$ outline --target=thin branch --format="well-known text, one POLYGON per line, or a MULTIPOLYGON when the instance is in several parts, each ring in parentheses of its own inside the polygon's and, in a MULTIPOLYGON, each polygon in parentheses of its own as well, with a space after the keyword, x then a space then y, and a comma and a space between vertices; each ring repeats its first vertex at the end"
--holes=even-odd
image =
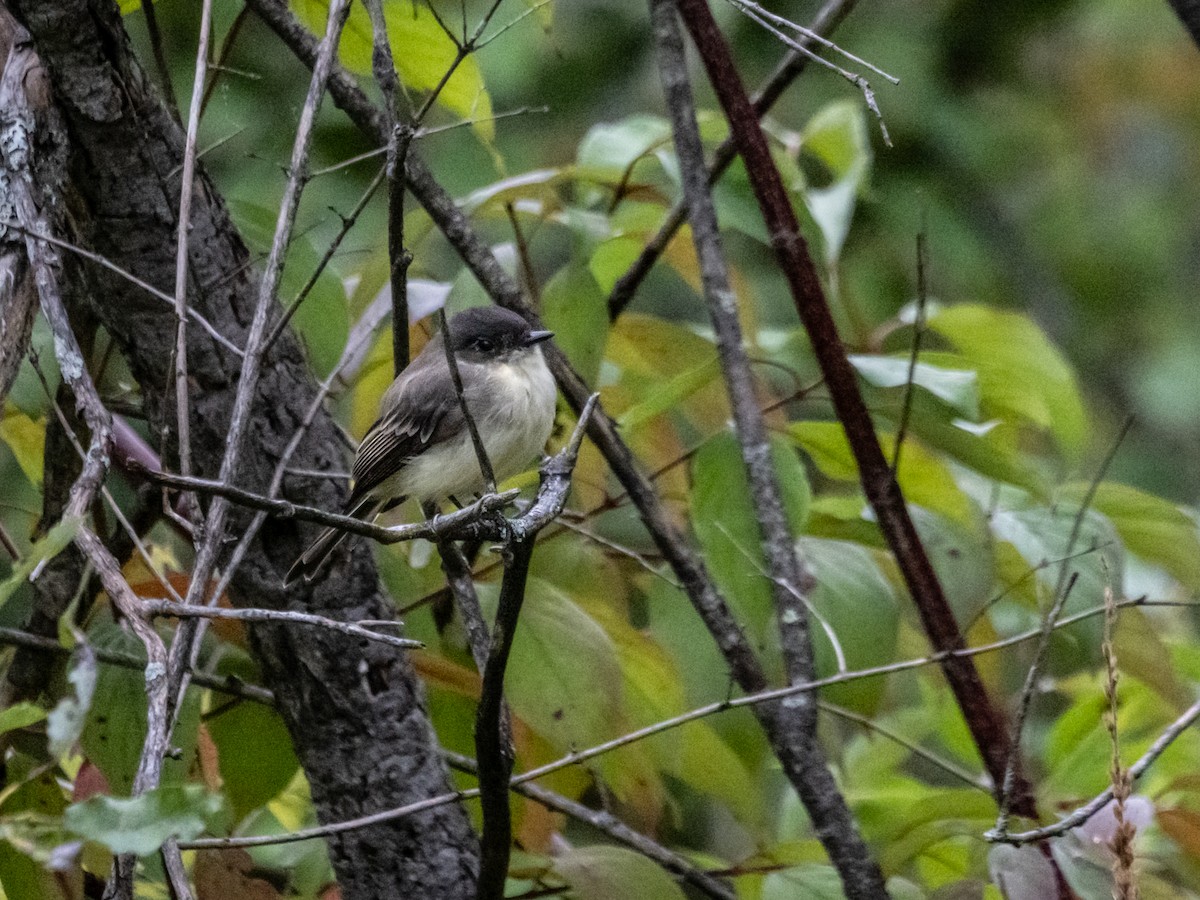
MULTIPOLYGON (((704 0, 678 0, 679 8, 728 119, 776 253, 803 324, 807 329, 838 418, 843 426, 858 465, 863 488, 917 607, 927 634, 936 647, 944 651, 960 649, 966 644, 882 450, 828 305, 814 265, 800 231, 796 216, 728 47, 704 0)), ((1003 716, 991 700, 971 660, 956 655, 946 657, 945 674, 995 785, 1002 783, 1010 750, 1003 716)), ((1036 819, 1036 805, 1029 784, 1022 777, 1016 786, 1014 810, 1036 819)))
MULTIPOLYGON (((984 836, 987 841, 1017 845, 1039 842, 1058 836, 1085 823, 1114 799, 1111 786, 1087 804, 1053 825, 1020 833, 1008 833, 995 830, 986 832, 984 836)), ((1132 781, 1139 779, 1173 742, 1200 718, 1200 700, 1190 707, 1165 730, 1140 759, 1127 770, 1132 781)))
MULTIPOLYGON (((681 197, 669 211, 663 223, 630 267, 615 283, 607 301, 610 319, 615 320, 632 300, 637 290, 665 250, 685 219, 685 200, 681 197)), ((791 49, 753 98, 756 113, 761 116, 768 112, 790 84, 807 68, 809 58, 807 54, 791 49)), ((853 8, 857 0, 828 0, 814 18, 808 29, 812 34, 823 36, 831 33, 853 8)), ((717 147, 708 171, 709 184, 715 184, 737 155, 734 139, 729 136, 717 147)), ((810 51, 817 41, 806 38, 799 42, 810 51)))
MULTIPOLYGON (((799 557, 787 518, 738 318, 738 305, 730 281, 704 162, 704 155, 674 0, 651 0, 651 17, 660 72, 671 121, 694 244, 700 263, 703 290, 716 337, 736 432, 757 522, 763 555, 767 563, 787 677, 792 684, 814 680, 815 669, 807 609, 808 596, 814 585, 813 577, 799 557)), ((811 697, 800 695, 793 702, 777 707, 776 724, 788 747, 779 759, 813 822, 814 827, 849 896, 873 897, 887 894, 882 872, 872 857, 845 800, 833 779, 824 750, 816 739, 817 711, 811 697)))
POLYGON ((927 233, 924 225, 917 235, 916 247, 917 295, 916 316, 908 370, 905 382, 905 392, 895 440, 891 469, 894 478, 898 478, 902 449, 909 425, 916 387, 915 382, 915 374, 919 359, 925 324, 928 291, 927 278, 927 233))
MULTIPOLYGON (((398 637, 374 631, 359 624, 340 621, 321 616, 293 611, 251 608, 222 608, 207 606, 193 606, 165 600, 144 599, 141 604, 147 614, 157 616, 230 620, 250 622, 286 622, 330 629, 351 636, 379 642, 401 649, 417 649, 425 646, 421 641, 398 637)), ((403 626, 399 621, 386 624, 396 626, 403 626)))
POLYGON ((389 136, 387 148, 388 210, 388 251, 393 310, 392 332, 394 374, 398 375, 410 362, 409 319, 407 297, 407 274, 412 258, 404 246, 404 161, 413 136, 412 128, 407 126, 401 131, 397 95, 400 86, 393 59, 382 0, 362 0, 371 20, 373 45, 372 56, 372 73, 383 97, 385 122, 389 136))
POLYGON ((475 741, 483 821, 477 900, 503 900, 512 840, 509 801, 509 786, 514 760, 510 729, 505 727, 503 681, 520 611, 524 601, 527 579, 535 543, 540 530, 561 513, 570 489, 570 480, 588 421, 594 411, 598 395, 593 394, 581 414, 572 438, 566 447, 543 467, 538 495, 521 525, 510 528, 511 539, 504 544, 505 566, 476 715, 475 741))
MULTIPOLYGON (((696 867, 685 858, 633 829, 607 811, 592 809, 578 802, 539 785, 525 783, 511 785, 513 791, 550 809, 575 819, 654 861, 705 896, 718 900, 736 900, 736 893, 718 878, 696 867)), ((443 749, 443 755, 452 767, 467 773, 478 774, 478 765, 474 759, 443 749)))
POLYGON ((468 406, 457 358, 453 346, 452 335, 444 307, 437 309, 437 316, 442 337, 442 345, 455 390, 457 400, 464 417, 487 492, 496 493, 496 481, 493 468, 473 415, 468 406))
POLYGON ((515 539, 505 547, 505 574, 502 581, 487 663, 483 672, 481 692, 476 714, 475 741, 482 812, 481 854, 477 900, 503 900, 512 843, 509 785, 514 761, 514 750, 501 725, 504 707, 503 680, 523 600, 536 533, 515 539))
MULTIPOLYGON (((26 249, 42 309, 53 335, 55 352, 63 379, 71 391, 91 437, 80 474, 71 488, 62 519, 78 521, 74 542, 97 573, 113 604, 124 616, 146 650, 148 659, 145 675, 149 722, 166 713, 166 647, 141 613, 137 599, 121 575, 119 565, 102 542, 84 522, 106 477, 112 442, 112 423, 87 370, 85 357, 74 334, 60 290, 59 276, 62 266, 55 245, 39 238, 53 230, 31 193, 37 183, 31 171, 15 170, 10 181, 10 200, 23 227, 26 249)), ((0 81, 0 107, 10 113, 7 127, 32 128, 35 121, 24 88, 27 73, 42 65, 26 32, 24 41, 14 41, 0 81)), ((111 896, 125 900, 132 897, 134 857, 122 854, 115 859, 110 887, 111 896)), ((135 796, 156 785, 163 756, 139 764, 132 788, 135 796)), ((190 900, 191 894, 186 881, 170 878, 179 900, 190 900)), ((167 847, 168 871, 177 874, 178 849, 167 847)), ((13 145, 22 146, 33 137, 24 135, 13 145)), ((0 135, 0 146, 9 146, 8 135, 0 135)), ((4 163, 14 169, 16 161, 10 155, 4 163)))
POLYGON ((1049 650, 1050 641, 1059 617, 1077 580, 1077 573, 1072 575, 1065 587, 1055 598, 1054 602, 1044 617, 1038 643, 1019 698, 1012 728, 1010 761, 1006 769, 998 805, 997 830, 1006 831, 1010 815, 1010 804, 1016 776, 1016 767, 1013 761, 1018 755, 1023 730, 1040 675, 1049 650))
POLYGON ((279 337, 316 284, 328 265, 382 183, 386 173, 386 167, 380 169, 365 190, 348 216, 342 217, 342 227, 326 249, 314 270, 302 288, 284 310, 263 343, 263 353, 267 351, 279 337))
MULTIPOLYGON (((216 676, 203 673, 193 673, 192 684, 232 696, 269 705, 274 703, 272 692, 259 686, 246 683, 234 676, 216 676)), ((0 626, 0 644, 30 648, 62 656, 69 656, 72 651, 61 645, 54 639, 12 628, 0 626)), ((123 668, 141 671, 146 668, 147 660, 138 656, 93 646, 92 650, 98 662, 123 668)))
MULTIPOLYGON (((885 146, 891 147, 892 143, 872 88, 866 78, 859 74, 851 72, 818 55, 774 25, 772 21, 780 21, 794 29, 800 29, 787 20, 765 11, 759 6, 746 0, 728 0, 734 7, 766 30, 787 46, 798 52, 803 52, 816 62, 839 75, 859 89, 866 104, 876 117, 885 146)), ((900 81, 874 66, 850 55, 838 47, 838 51, 848 58, 852 58, 880 74, 894 84, 900 81)), ((811 36, 805 35, 810 40, 814 40, 811 36)))
POLYGON ((179 107, 173 87, 169 65, 166 59, 162 39, 161 31, 158 25, 155 4, 156 0, 142 0, 142 10, 145 20, 155 66, 158 71, 160 87, 167 105, 177 119, 179 115, 179 107))
MULTIPOLYGON (((237 474, 239 459, 264 355, 261 350, 270 310, 274 302, 305 178, 313 129, 341 32, 349 11, 349 0, 331 0, 325 35, 321 43, 293 146, 288 181, 281 203, 271 250, 260 285, 230 419, 226 450, 221 463, 219 481, 231 484, 237 474)), ((176 630, 166 675, 169 680, 167 717, 156 726, 163 733, 153 741, 148 736, 142 759, 158 749, 151 744, 165 744, 189 677, 189 664, 195 651, 198 620, 188 619, 176 630)), ((202 605, 219 554, 223 547, 228 504, 224 497, 217 496, 210 505, 186 598, 188 606, 202 605)))
MULTIPOLYGON (((914 659, 826 677, 812 682, 767 690, 754 694, 708 704, 563 757, 515 776, 511 780, 510 787, 527 783, 572 765, 578 764, 625 746, 703 718, 730 710, 783 699, 797 694, 815 691, 823 687, 914 670, 941 663, 949 655, 968 657, 990 653, 1038 638, 1042 632, 1040 627, 986 645, 914 659)), ((248 837, 203 838, 181 843, 181 849, 214 849, 261 846, 296 842, 333 835, 417 814, 442 805, 479 796, 477 788, 451 792, 355 819, 297 831, 289 834, 248 837)), ((1200 716, 1200 700, 1183 717, 1166 730, 1152 750, 1165 740, 1167 745, 1200 716)), ((1059 629, 1105 613, 1104 605, 1061 619, 1059 629)), ((1142 598, 1117 602, 1119 608, 1164 605, 1142 598)), ((1154 754, 1154 759, 1165 749, 1165 745, 1154 754)), ((1144 771, 1152 759, 1137 772, 1144 771)))
MULTIPOLYGON (((172 296, 158 289, 102 256, 86 249, 51 235, 34 234, 38 239, 95 263, 113 272, 123 279, 136 286, 174 308, 176 302, 172 296)), ((243 355, 243 350, 218 331, 201 313, 189 307, 187 313, 189 317, 195 321, 216 341, 240 359, 243 355)), ((2 224, 27 236, 34 233, 29 231, 18 222, 8 221, 2 224)))
POLYGON ((337 528, 387 544, 417 539, 464 538, 476 536, 471 526, 480 523, 485 516, 511 503, 521 493, 515 489, 497 494, 487 494, 462 509, 442 515, 432 521, 384 527, 315 507, 301 505, 234 487, 215 480, 184 477, 146 468, 140 462, 128 461, 129 471, 161 485, 209 494, 286 519, 291 518, 337 528))
POLYGON ((218 74, 209 80, 200 103, 200 112, 202 117, 219 82, 219 74, 227 71, 226 62, 232 51, 234 45, 249 14, 249 9, 243 5, 238 11, 224 38, 216 60, 211 67, 218 74))
POLYGON ((931 751, 911 740, 867 717, 827 701, 818 700, 817 705, 823 711, 860 725, 865 729, 897 744, 972 788, 991 795, 992 791, 990 781, 966 770, 954 762, 931 751))
POLYGON ((177 229, 176 264, 174 301, 177 315, 174 371, 179 469, 184 476, 192 474, 186 329, 188 304, 187 293, 192 199, 194 194, 197 142, 202 102, 207 72, 212 14, 212 0, 202 0, 201 14, 191 99, 184 148, 177 229))

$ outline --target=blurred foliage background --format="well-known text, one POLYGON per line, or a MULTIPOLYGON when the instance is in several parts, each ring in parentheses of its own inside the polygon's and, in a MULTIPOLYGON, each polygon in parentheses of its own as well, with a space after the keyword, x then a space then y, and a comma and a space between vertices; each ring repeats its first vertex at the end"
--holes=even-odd
MULTIPOLYGON (((843 297, 849 343, 866 346, 871 325, 893 314, 914 295, 914 234, 928 221, 931 292, 949 301, 974 301, 1028 311, 1069 356, 1097 420, 1097 449, 1127 414, 1138 420, 1116 463, 1116 473, 1181 502, 1195 502, 1200 491, 1200 468, 1186 462, 1200 457, 1200 307, 1193 301, 1200 273, 1198 92, 1200 58, 1167 4, 1127 0, 990 3, 898 1, 860 4, 836 34, 837 41, 901 79, 899 87, 873 79, 894 148, 884 149, 873 123, 868 130, 878 155, 843 254, 843 297)), ((425 151, 439 177, 459 196, 509 175, 568 163, 593 125, 663 108, 643 4, 580 0, 552 6, 552 21, 532 15, 476 57, 496 112, 544 106, 547 110, 496 122, 494 149, 454 132, 426 140, 425 151)), ((252 16, 227 63, 256 77, 223 77, 204 120, 203 145, 227 140, 204 157, 231 199, 272 210, 307 77, 252 16)), ((853 88, 829 72, 814 70, 784 97, 770 118, 795 129, 831 99, 856 97, 853 88)), ((374 172, 365 164, 337 178, 316 179, 305 204, 314 244, 337 225, 325 206, 346 209, 374 172)), ((760 82, 782 54, 778 41, 720 3, 715 10, 736 44, 748 85, 760 82)), ((178 96, 188 96, 197 11, 189 4, 167 2, 162 19, 178 96)), ((370 148, 337 111, 327 108, 315 162, 331 164, 370 148)), ((790 305, 766 266, 745 265, 764 322, 792 325, 790 305)), ((368 236, 383 233, 382 207, 373 205, 339 264, 352 272, 357 250, 378 249, 368 236)), ((776 11, 807 22, 819 4, 792 1, 776 11)), ((654 288, 642 291, 637 308, 661 310, 668 301, 654 288)), ((218 3, 218 35, 231 22, 238 4, 218 3)), ((671 305, 672 312, 702 318, 695 303, 671 305)), ((127 19, 134 37, 145 39, 141 17, 127 19)), ((416 265, 437 272, 434 260, 423 256, 416 265)))
MULTIPOLYGON (((1069 612, 1095 608, 1109 584, 1120 594, 1186 602, 1200 591, 1200 546, 1194 520, 1200 453, 1200 55, 1164 1, 863 2, 835 34, 837 42, 901 79, 896 87, 871 76, 892 147, 851 84, 813 66, 766 119, 887 453, 895 444, 913 329, 917 232, 928 234, 929 323, 900 480, 965 632, 977 644, 1036 626, 1059 577, 1055 560, 1081 550, 1069 612), (1135 420, 1088 512, 1078 507, 1127 416, 1135 420)), ((687 236, 677 240, 616 326, 608 327, 605 295, 679 191, 644 3, 576 0, 535 8, 460 70, 417 148, 514 269, 518 222, 544 317, 612 414, 692 536, 775 675, 780 663, 750 508, 687 236)), ((579 518, 542 541, 507 681, 522 769, 727 695, 726 667, 593 450, 581 458, 572 505, 579 518)), ((794 396, 817 371, 737 165, 716 192, 743 316, 771 417, 790 518, 818 580, 816 647, 824 673, 922 655, 926 646, 899 578, 863 502, 846 442, 819 390, 794 396)), ((898 896, 924 896, 1037 864, 1014 850, 992 853, 978 836, 994 822, 994 802, 973 780, 979 758, 938 675, 852 681, 821 694, 842 708, 822 720, 841 783, 898 896), (938 764, 859 726, 864 715, 936 753, 938 764)), ((822 854, 750 715, 738 710, 626 748, 547 779, 549 787, 602 806, 717 868, 733 866, 742 897, 838 896, 822 854)), ((239 25, 202 121, 203 158, 252 248, 265 254, 308 73, 235 0, 217 0, 215 34, 239 25)), ((1071 808, 1109 783, 1097 618, 1060 634, 1026 737, 1030 769, 1046 813, 1071 808)), ((295 829, 312 815, 279 718, 255 705, 223 709, 197 691, 225 802, 208 829, 254 833, 295 829)), ((427 651, 415 654, 441 741, 468 754, 478 680, 439 591, 444 580, 428 545, 379 550, 382 575, 427 651)), ((1195 619, 1186 611, 1123 611, 1117 636, 1126 763, 1191 701, 1200 672, 1195 619)), ((375 197, 296 319, 319 377, 336 365, 350 330, 386 284, 386 208, 375 197)), ((380 166, 379 156, 340 165, 374 149, 328 101, 321 113, 308 187, 281 295, 297 291, 380 166)), ((1154 824, 1143 846, 1146 896, 1178 896, 1200 876, 1200 793, 1194 781, 1198 738, 1189 732, 1143 786, 1154 824)), ((531 803, 521 806, 514 876, 529 886, 564 878, 582 892, 589 870, 636 872, 639 897, 674 897, 675 885, 531 803), (573 858, 540 856, 559 829, 578 844, 573 858)), ((6 409, 0 461, 6 529, 23 540, 36 516, 45 395, 26 372, 6 409)), ((423 295, 456 308, 486 299, 413 203, 408 227, 423 295)), ((136 709, 123 721, 90 719, 67 776, 97 767, 117 794, 140 745, 136 709)), ((446 61, 424 7, 400 0, 389 6, 402 73, 418 96, 446 61)), ((336 411, 352 435, 362 435, 391 376, 390 337, 381 333, 339 397, 336 411)), ((169 0, 156 4, 175 96, 190 95, 199 5, 169 0)), ((728 6, 713 3, 751 85, 767 76, 785 50, 728 6)), ((295 894, 314 897, 329 875, 320 850, 256 850, 257 864, 286 872, 295 894)), ((1105 896, 1107 860, 1083 836, 1055 851, 1082 896, 1105 896)), ((980 659, 982 674, 999 697, 1019 692, 1030 657, 1028 647, 980 659)), ((243 637, 233 628, 211 638, 212 666, 254 679, 243 637)), ((93 709, 137 693, 140 673, 103 669, 93 709)), ((186 574, 190 550, 160 528, 154 538, 162 566, 186 574)), ((725 135, 701 72, 695 74, 708 145, 725 135)), ((148 69, 152 55, 143 15, 131 1, 125 22, 148 69)), ((113 360, 104 387, 136 407, 136 389, 113 360)), ((364 70, 362 34, 352 18, 342 60, 364 70)), ((18 587, 0 609, 5 625, 21 621, 29 593, 18 587)), ((89 631, 94 642, 129 643, 97 614, 89 631)), ((818 4, 792 1, 773 10, 806 23, 818 4)), ((478 570, 483 599, 494 604, 495 565, 478 570)), ((319 0, 291 4, 311 25, 325 16, 319 0)), ((101 844, 107 826, 75 822, 75 832, 101 844)), ((0 855, 0 884, 13 884, 13 854, 0 855)), ((514 2, 496 20, 512 22, 522 7, 514 2)))

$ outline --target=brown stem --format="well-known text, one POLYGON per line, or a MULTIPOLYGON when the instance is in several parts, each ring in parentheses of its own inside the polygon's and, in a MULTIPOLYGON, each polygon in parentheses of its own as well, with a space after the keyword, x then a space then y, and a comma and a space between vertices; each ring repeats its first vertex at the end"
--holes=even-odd
MULTIPOLYGON (((838 334, 817 273, 766 140, 727 45, 704 0, 679 0, 680 12, 696 46, 726 116, 772 240, 772 244, 801 319, 809 335, 837 415, 842 423, 859 468, 861 482, 884 536, 897 561, 931 643, 940 651, 963 648, 965 641, 914 526, 897 483, 881 449, 846 352, 838 334)), ((1009 755, 1009 738, 1003 715, 992 702, 972 661, 953 655, 945 659, 942 668, 998 792, 1003 783, 1009 755)), ((1036 805, 1028 781, 1018 775, 1012 808, 1021 815, 1037 819, 1036 805)))

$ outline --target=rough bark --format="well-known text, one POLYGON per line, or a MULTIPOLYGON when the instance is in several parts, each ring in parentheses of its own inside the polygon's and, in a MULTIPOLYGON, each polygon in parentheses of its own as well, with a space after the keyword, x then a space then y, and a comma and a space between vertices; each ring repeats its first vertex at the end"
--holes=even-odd
MULTIPOLYGON (((162 290, 172 289, 175 267, 175 226, 184 135, 130 50, 115 4, 108 0, 7 0, 8 6, 30 30, 47 67, 72 140, 70 174, 82 203, 77 222, 80 242, 162 290)), ((422 689, 401 651, 322 630, 262 624, 252 629, 252 642, 265 679, 275 694, 312 788, 314 802, 323 823, 353 817, 448 790, 448 776, 426 716, 422 689)), ((413 818, 340 835, 331 841, 331 854, 345 897, 434 896, 452 898, 473 895, 477 843, 462 808, 447 805, 413 818)), ((230 586, 235 604, 301 609, 340 620, 392 617, 393 605, 381 594, 369 548, 361 541, 347 541, 324 580, 299 590, 283 591, 281 576, 316 529, 301 523, 273 520, 265 525, 230 586)), ((174 459, 174 393, 169 389, 176 316, 168 305, 98 267, 91 267, 94 313, 118 343, 140 385, 153 433, 168 435, 163 459, 174 459)), ((201 172, 195 182, 191 233, 189 302, 232 342, 241 345, 249 327, 257 286, 249 255, 212 183, 201 172)), ((238 485, 255 490, 265 490, 279 456, 310 406, 316 390, 298 342, 287 332, 270 347, 259 383, 238 485)), ((196 474, 212 477, 219 471, 241 361, 198 327, 188 327, 192 450, 196 474)), ((321 414, 293 458, 292 465, 311 470, 343 468, 345 451, 331 420, 321 414)), ((294 477, 283 484, 286 498, 337 509, 342 499, 337 481, 294 477)), ((251 518, 239 509, 231 515, 230 531, 236 534, 251 518)))

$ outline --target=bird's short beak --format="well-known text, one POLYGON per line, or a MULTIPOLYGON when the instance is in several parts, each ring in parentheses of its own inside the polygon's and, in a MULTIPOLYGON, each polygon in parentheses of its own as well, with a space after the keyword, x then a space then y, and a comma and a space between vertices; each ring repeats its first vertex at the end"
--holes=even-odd
POLYGON ((553 337, 554 332, 547 330, 536 330, 531 332, 525 342, 525 346, 532 346, 553 337))

